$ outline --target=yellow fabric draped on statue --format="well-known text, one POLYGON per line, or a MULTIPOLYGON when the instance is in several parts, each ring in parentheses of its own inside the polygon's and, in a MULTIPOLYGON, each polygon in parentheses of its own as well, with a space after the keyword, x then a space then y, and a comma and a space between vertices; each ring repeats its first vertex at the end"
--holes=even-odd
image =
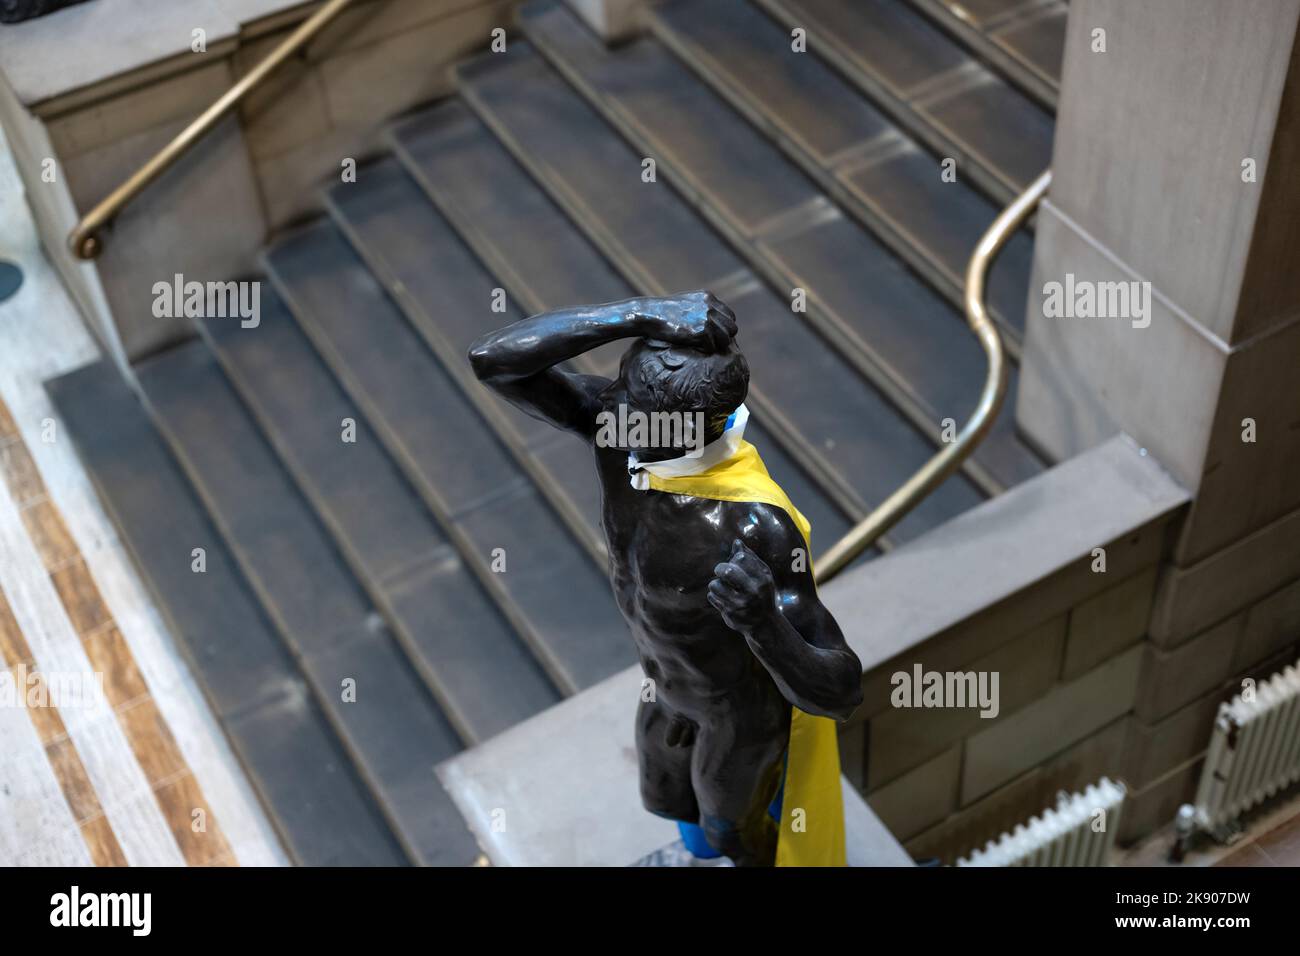
MULTIPOLYGON (((834 720, 808 714, 793 706, 782 802, 776 866, 846 866, 844 823, 836 729, 834 720)), ((810 547, 810 525, 768 473, 755 447, 742 439, 736 454, 698 474, 667 477, 648 475, 650 490, 716 500, 764 503, 784 510, 800 530, 806 547, 810 547)))

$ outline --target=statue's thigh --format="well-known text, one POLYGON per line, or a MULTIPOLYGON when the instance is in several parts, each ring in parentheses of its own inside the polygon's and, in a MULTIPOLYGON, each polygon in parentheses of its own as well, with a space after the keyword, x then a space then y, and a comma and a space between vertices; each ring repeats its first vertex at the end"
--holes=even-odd
POLYGON ((742 741, 726 725, 701 726, 697 732, 692 759, 693 788, 704 820, 726 821, 739 828, 762 817, 775 796, 781 776, 788 733, 778 732, 742 741))
POLYGON ((665 703, 642 701, 638 707, 636 725, 636 746, 638 758, 641 797, 645 809, 657 815, 690 823, 698 823, 699 811, 692 785, 691 767, 693 746, 670 746, 667 742, 668 726, 676 715, 665 703))

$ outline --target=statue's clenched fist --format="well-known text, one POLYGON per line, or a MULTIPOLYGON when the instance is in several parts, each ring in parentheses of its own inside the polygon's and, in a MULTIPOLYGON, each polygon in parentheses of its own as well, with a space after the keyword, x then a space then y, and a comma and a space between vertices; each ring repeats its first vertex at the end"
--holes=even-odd
POLYGON ((713 579, 708 586, 707 599, 720 613, 728 627, 742 633, 748 633, 770 620, 777 612, 775 583, 769 566, 738 539, 733 541, 731 555, 728 560, 715 566, 713 579))

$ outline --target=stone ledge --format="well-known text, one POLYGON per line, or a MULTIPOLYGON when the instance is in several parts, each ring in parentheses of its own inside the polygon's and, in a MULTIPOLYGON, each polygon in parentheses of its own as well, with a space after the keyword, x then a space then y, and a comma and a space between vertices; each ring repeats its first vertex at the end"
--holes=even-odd
POLYGON ((1189 501, 1189 494, 1126 436, 1117 436, 976 507, 885 556, 843 574, 822 590, 823 600, 837 618, 866 673, 931 638, 1025 590, 1075 562, 1089 559, 1092 550, 1170 516, 1189 501))
POLYGON ((62 99, 103 84, 105 96, 121 82, 123 88, 185 70, 221 54, 247 28, 271 17, 287 22, 302 18, 316 5, 310 0, 168 0, 164 4, 139 0, 94 0, 44 17, 0 29, 0 68, 22 105, 41 114, 62 99), (207 54, 194 54, 191 50, 191 30, 202 27, 206 32, 207 54))
MULTIPOLYGON (((679 837, 674 823, 648 814, 640 804, 632 721, 642 682, 640 669, 633 666, 438 766, 438 774, 492 864, 510 866, 627 866, 673 843, 679 837)), ((842 779, 850 866, 910 866, 913 862, 852 787, 842 779)))

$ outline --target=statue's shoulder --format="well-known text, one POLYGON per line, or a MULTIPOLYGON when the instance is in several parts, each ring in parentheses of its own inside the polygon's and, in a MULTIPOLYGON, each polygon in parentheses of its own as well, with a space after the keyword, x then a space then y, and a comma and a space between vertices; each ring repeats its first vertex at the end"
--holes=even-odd
POLYGON ((793 548, 803 548, 805 544, 804 538, 793 518, 782 506, 765 502, 734 502, 731 510, 734 533, 753 551, 766 561, 776 558, 787 558, 793 548))

